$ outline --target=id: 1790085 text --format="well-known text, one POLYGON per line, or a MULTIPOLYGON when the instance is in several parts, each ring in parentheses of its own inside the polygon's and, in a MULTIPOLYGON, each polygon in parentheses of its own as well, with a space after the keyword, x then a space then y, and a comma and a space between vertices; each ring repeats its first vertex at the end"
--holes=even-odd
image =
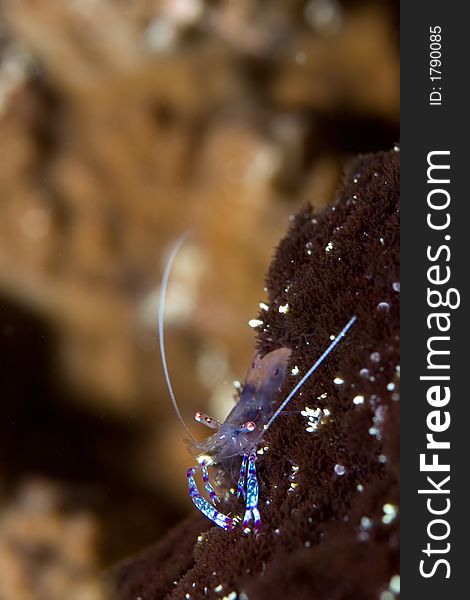
POLYGON ((442 52, 441 54, 442 46, 442 30, 441 26, 437 25, 429 27, 429 78, 431 82, 431 91, 429 95, 429 102, 430 106, 442 106, 442 86, 440 85, 442 78, 442 52))

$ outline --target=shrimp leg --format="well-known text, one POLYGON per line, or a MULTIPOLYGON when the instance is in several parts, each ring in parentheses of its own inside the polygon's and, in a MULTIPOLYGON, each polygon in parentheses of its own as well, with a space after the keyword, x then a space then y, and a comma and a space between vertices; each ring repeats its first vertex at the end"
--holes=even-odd
POLYGON ((204 485, 206 490, 209 495, 210 500, 215 506, 215 503, 220 501, 215 491, 210 483, 209 478, 207 467, 205 462, 202 462, 201 467, 204 485))
POLYGON ((237 497, 239 498, 241 494, 245 500, 246 495, 245 492, 246 464, 247 466, 248 455, 244 453, 240 471, 239 478, 237 488, 237 497))
POLYGON ((255 464, 256 460, 256 454, 254 450, 250 453, 248 460, 247 494, 246 509, 244 516, 243 525, 244 530, 249 529, 249 525, 252 519, 255 532, 259 530, 261 523, 260 514, 258 508, 258 491, 259 487, 256 472, 256 468, 255 464))
POLYGON ((197 467, 189 468, 187 474, 188 481, 188 485, 191 499, 198 510, 217 525, 226 530, 230 530, 234 528, 233 519, 216 510, 199 492, 197 485, 194 479, 194 475, 197 467))

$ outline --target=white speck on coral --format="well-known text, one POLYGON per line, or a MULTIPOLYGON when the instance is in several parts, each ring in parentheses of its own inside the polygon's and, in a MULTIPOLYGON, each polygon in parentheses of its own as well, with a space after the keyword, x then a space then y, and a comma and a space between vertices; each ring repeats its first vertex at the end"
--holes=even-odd
POLYGON ((260 302, 259 304, 259 308, 262 310, 267 311, 269 310, 269 306, 265 303, 264 302, 260 302))
POLYGON ((395 597, 390 591, 386 590, 380 594, 380 596, 379 600, 395 600, 395 597))
POLYGON ((327 398, 327 393, 325 392, 323 393, 317 397, 318 400, 322 400, 327 398))
POLYGON ((400 575, 396 575, 392 576, 392 577, 389 584, 389 588, 391 592, 395 594, 399 594, 400 592, 400 575))
POLYGON ((217 593, 221 592, 223 589, 223 588, 222 584, 219 584, 218 586, 214 588, 214 591, 217 593))
POLYGON ((234 590, 227 595, 222 598, 222 600, 236 600, 237 598, 237 594, 234 590))
POLYGON ((301 415, 307 417, 311 417, 318 418, 321 414, 322 410, 318 408, 314 409, 307 407, 305 407, 305 411, 301 411, 301 415))
POLYGON ((251 319, 250 321, 249 319, 248 325, 252 328, 256 328, 261 326, 265 323, 261 320, 257 319, 251 319))
POLYGON ((291 374, 294 376, 298 375, 300 371, 298 366, 296 364, 291 370, 291 374))
POLYGON ((343 465, 339 464, 336 464, 334 468, 335 473, 339 476, 345 475, 346 469, 343 465))
POLYGON ((391 382, 387 384, 387 390, 390 391, 394 391, 395 389, 395 384, 392 382, 391 382))
POLYGON ((383 507, 384 516, 382 517, 382 521, 384 524, 388 524, 392 522, 396 517, 398 513, 399 508, 395 505, 390 503, 386 503, 383 507))
POLYGON ((382 246, 383 244, 384 246, 384 238, 382 237, 381 236, 379 240, 382 246))
POLYGON ((359 373, 361 377, 368 378, 369 376, 369 370, 366 368, 364 368, 360 370, 359 373))
POLYGON ((393 282, 392 287, 395 292, 400 292, 400 282, 393 282))
POLYGON ((336 335, 335 337, 335 335, 330 335, 330 340, 333 340, 331 341, 335 340, 336 335))
POLYGON ((329 410, 328 409, 324 409, 323 412, 324 416, 329 416, 331 414, 329 410))
POLYGON ((386 408, 383 406, 378 406, 375 411, 373 419, 374 423, 381 423, 384 421, 385 413, 386 408))
POLYGON ((234 380, 233 383, 233 385, 237 391, 241 391, 243 386, 239 380, 234 380))
POLYGON ((362 395, 358 395, 353 398, 353 402, 355 405, 359 405, 364 403, 364 396, 362 395))
POLYGON ((364 486, 362 484, 358 484, 357 487, 357 491, 361 492, 361 494, 364 490, 364 486))
POLYGON ((384 454, 380 454, 378 458, 378 461, 383 464, 386 464, 388 461, 387 456, 384 454))
POLYGON ((377 309, 383 311, 387 311, 390 309, 390 305, 388 302, 382 301, 384 302, 380 302, 377 306, 377 309))
POLYGON ((379 352, 372 352, 370 356, 370 359, 374 362, 380 362, 381 358, 381 356, 379 352))
POLYGON ((367 530, 371 528, 372 526, 372 521, 369 517, 365 516, 364 515, 361 519, 360 526, 362 530, 367 530))
POLYGON ((337 377, 333 380, 336 385, 340 385, 344 383, 344 381, 341 377, 337 377))
POLYGON ((333 250, 334 246, 333 242, 329 241, 325 248, 326 253, 327 252, 331 252, 333 250))
POLYGON ((322 416, 325 415, 325 412, 318 408, 317 409, 313 409, 306 407, 305 411, 301 411, 301 415, 308 418, 308 423, 306 429, 307 432, 311 433, 317 431, 318 428, 321 422, 322 416))
POLYGON ((282 314, 287 314, 289 310, 289 306, 287 302, 286 304, 279 306, 278 311, 282 314))
POLYGON ((305 547, 307 548, 311 547, 311 543, 310 541, 306 541, 304 544, 305 547))

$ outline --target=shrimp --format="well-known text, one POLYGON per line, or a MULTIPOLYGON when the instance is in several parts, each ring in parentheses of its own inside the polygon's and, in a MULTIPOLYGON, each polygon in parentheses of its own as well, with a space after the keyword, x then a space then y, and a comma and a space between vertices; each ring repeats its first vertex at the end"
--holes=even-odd
POLYGON ((245 510, 242 525, 244 531, 249 533, 252 522, 254 532, 258 532, 262 523, 258 507, 259 487, 256 469, 257 450, 266 432, 294 396, 345 336, 356 320, 356 316, 352 317, 317 360, 308 370, 277 408, 275 402, 284 382, 291 353, 289 348, 283 347, 276 349, 262 357, 256 353, 248 372, 239 399, 223 423, 201 412, 196 413, 195 420, 217 431, 204 441, 197 441, 190 432, 183 419, 177 404, 170 379, 166 359, 164 337, 164 313, 166 290, 173 260, 189 234, 185 234, 177 240, 167 261, 162 280, 158 313, 158 326, 161 358, 167 386, 176 413, 187 432, 189 449, 196 457, 197 465, 188 469, 187 476, 190 497, 197 509, 217 525, 226 530, 233 530, 237 520, 220 512, 216 507, 220 501, 210 481, 208 467, 216 466, 235 482, 238 472, 237 497, 245 500, 245 510), (195 479, 196 473, 199 469, 210 503, 200 492, 195 479))

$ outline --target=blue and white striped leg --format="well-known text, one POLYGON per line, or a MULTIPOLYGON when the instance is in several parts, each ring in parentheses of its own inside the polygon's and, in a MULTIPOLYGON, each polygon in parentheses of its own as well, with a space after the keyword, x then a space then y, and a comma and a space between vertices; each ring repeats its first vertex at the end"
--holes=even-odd
POLYGON ((256 454, 254 450, 249 454, 248 463, 247 492, 246 505, 246 510, 244 515, 243 526, 244 530, 249 530, 249 525, 252 519, 253 521, 253 526, 256 533, 259 529, 261 524, 260 514, 258 508, 258 483, 255 464, 256 460, 256 454))
POLYGON ((230 530, 234 528, 233 519, 216 510, 199 492, 194 477, 197 467, 189 468, 187 474, 190 495, 191 499, 198 510, 216 524, 226 530, 230 530))
POLYGON ((211 502, 215 505, 215 503, 220 501, 215 491, 210 483, 209 478, 208 470, 207 469, 207 465, 202 461, 201 467, 202 471, 202 475, 205 488, 209 496, 211 502))
POLYGON ((245 483, 246 467, 248 459, 248 455, 244 453, 240 471, 239 478, 237 488, 237 498, 241 497, 242 495, 244 499, 246 498, 245 489, 245 483))

